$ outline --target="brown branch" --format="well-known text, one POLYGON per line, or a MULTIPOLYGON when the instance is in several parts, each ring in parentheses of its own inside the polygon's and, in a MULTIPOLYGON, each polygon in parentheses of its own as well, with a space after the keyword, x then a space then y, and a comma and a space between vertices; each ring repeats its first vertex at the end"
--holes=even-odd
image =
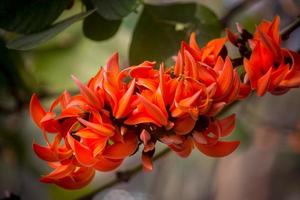
POLYGON ((300 16, 298 16, 295 20, 286 27, 280 32, 281 34, 282 40, 287 40, 292 32, 297 29, 300 25, 300 16))
MULTIPOLYGON (((77 199, 78 200, 91 200, 94 196, 100 192, 104 191, 104 190, 123 182, 127 182, 134 176, 143 169, 142 163, 128 170, 122 171, 116 173, 116 177, 112 180, 108 182, 102 186, 91 192, 77 199)), ((160 151, 157 155, 153 157, 153 161, 157 160, 166 155, 171 151, 169 148, 165 148, 164 150, 160 151)))

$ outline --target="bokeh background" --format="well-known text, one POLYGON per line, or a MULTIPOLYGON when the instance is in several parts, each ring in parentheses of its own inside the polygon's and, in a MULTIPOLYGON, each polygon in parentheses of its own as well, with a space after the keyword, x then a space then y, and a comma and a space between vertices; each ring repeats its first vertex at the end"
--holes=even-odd
MULTIPOLYGON (((227 157, 219 159, 209 158, 195 150, 189 158, 183 159, 171 153, 155 162, 154 170, 149 173, 142 172, 132 178, 129 182, 116 185, 98 194, 94 199, 115 200, 209 200, 240 200, 249 199, 262 200, 266 199, 279 200, 295 200, 300 199, 300 89, 295 89, 282 96, 275 96, 267 95, 261 98, 254 96, 236 106, 230 113, 237 112, 238 116, 237 126, 232 137, 241 140, 241 145, 238 150, 227 157)), ((140 6, 137 10, 124 18, 115 35, 108 39, 101 41, 94 41, 86 37, 82 31, 82 21, 77 22, 53 38, 34 49, 23 51, 6 49, 6 42, 12 34, 0 29, 0 62, 1 66, 0 83, 0 198, 21 199, 28 200, 75 199, 102 185, 115 177, 115 172, 109 173, 102 173, 98 172, 93 182, 82 190, 70 191, 38 182, 40 175, 48 173, 49 169, 45 163, 36 157, 32 149, 32 142, 42 140, 42 134, 30 119, 28 111, 28 103, 32 92, 37 92, 42 98, 42 102, 46 106, 53 100, 58 93, 65 89, 73 91, 77 89, 70 77, 71 73, 83 81, 86 81, 97 72, 100 66, 105 64, 107 58, 115 51, 119 52, 121 65, 127 67, 134 60, 139 60, 138 56, 129 51, 132 43, 145 44, 133 36, 144 6, 140 6)), ((300 0, 245 0, 246 3, 241 0, 198 0, 193 2, 207 6, 221 19, 227 16, 225 25, 234 29, 236 21, 251 32, 262 19, 272 20, 275 15, 280 15, 282 29, 300 14, 300 0)), ((293 31, 288 40, 284 42, 284 46, 299 52, 300 46, 300 29, 293 31)), ((81 1, 75 0, 72 8, 64 11, 60 18, 65 18, 83 10, 81 1)), ((139 155, 130 158, 122 165, 121 169, 127 169, 140 163, 139 155)), ((152 41, 151 34, 154 38, 164 34, 150 27, 146 30, 150 31, 149 35, 144 35, 143 39, 152 41)), ((192 1, 148 0, 144 2, 159 5, 172 2, 186 3, 192 1)), ((148 59, 147 46, 141 46, 139 50, 148 59)), ((178 49, 181 44, 176 42, 169 45, 178 49)), ((153 43, 161 50, 169 51, 168 48, 159 47, 160 43, 153 43)), ((211 33, 205 29, 201 30, 205 34, 211 33)), ((144 24, 145 28, 150 24, 144 24)))

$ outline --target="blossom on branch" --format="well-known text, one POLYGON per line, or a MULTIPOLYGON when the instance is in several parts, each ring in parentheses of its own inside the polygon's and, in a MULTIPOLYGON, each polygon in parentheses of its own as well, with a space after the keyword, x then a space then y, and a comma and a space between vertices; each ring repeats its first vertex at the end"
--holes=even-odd
POLYGON ((160 65, 157 70, 155 62, 146 61, 136 66, 131 66, 121 70, 117 53, 113 54, 105 66, 100 68, 97 74, 84 84, 74 76, 72 77, 79 90, 78 94, 70 95, 66 90, 54 101, 48 111, 43 108, 37 96, 33 93, 30 104, 30 113, 33 120, 43 133, 46 145, 33 144, 33 148, 38 157, 46 162, 53 170, 49 174, 42 177, 41 182, 52 183, 67 189, 77 189, 86 185, 93 179, 96 170, 104 172, 115 170, 122 164, 123 160, 136 153, 142 144, 141 160, 145 170, 153 170, 152 158, 155 152, 155 147, 158 142, 163 143, 181 157, 188 157, 194 148, 206 155, 213 157, 222 157, 228 155, 239 147, 239 141, 227 141, 223 139, 231 134, 235 127, 235 113, 220 120, 218 116, 222 110, 237 101, 245 99, 253 89, 261 96, 268 91, 274 94, 283 94, 291 88, 300 86, 300 58, 298 54, 280 47, 281 41, 279 33, 279 18, 275 18, 273 22, 263 22, 258 26, 254 35, 241 30, 241 38, 227 30, 227 38, 220 38, 210 41, 204 47, 200 48, 196 40, 196 34, 192 33, 189 43, 183 42, 172 66, 160 65), (238 46, 244 61, 245 74, 239 74, 238 69, 228 55, 225 44, 228 40, 238 46))

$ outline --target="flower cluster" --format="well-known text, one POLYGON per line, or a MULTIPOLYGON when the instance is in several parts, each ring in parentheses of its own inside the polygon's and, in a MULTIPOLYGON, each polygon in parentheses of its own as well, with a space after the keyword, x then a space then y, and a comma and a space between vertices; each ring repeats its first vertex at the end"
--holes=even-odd
POLYGON ((194 148, 206 155, 214 157, 221 157, 232 153, 239 145, 239 141, 227 141, 223 139, 231 134, 235 126, 235 114, 222 119, 217 117, 223 108, 238 100, 244 99, 254 90, 260 97, 268 91, 274 94, 282 94, 291 88, 300 86, 300 57, 296 53, 280 47, 279 18, 276 17, 273 22, 262 22, 253 35, 242 29, 238 34, 227 31, 227 36, 210 41, 206 46, 200 48, 196 41, 196 37, 194 33, 190 37, 189 43, 183 42, 177 55, 173 66, 165 67, 162 63, 157 70, 155 62, 146 61, 136 66, 131 66, 122 70, 119 66, 118 54, 116 53, 109 59, 105 67, 100 68, 99 72, 85 84, 81 83, 76 77, 72 77, 81 92, 71 96, 66 90, 54 101, 49 110, 43 108, 35 94, 31 97, 30 108, 31 117, 44 134, 46 146, 42 146, 34 143, 33 148, 38 157, 47 162, 53 171, 40 179, 44 182, 56 184, 64 188, 71 189, 81 188, 90 182, 96 171, 111 171, 120 166, 123 160, 137 152, 139 146, 143 146, 141 158, 145 170, 151 170, 153 166, 152 161, 156 143, 160 142, 166 145, 181 157, 187 157, 194 148), (240 74, 228 55, 225 44, 228 40, 239 48, 244 62, 245 73, 240 74))

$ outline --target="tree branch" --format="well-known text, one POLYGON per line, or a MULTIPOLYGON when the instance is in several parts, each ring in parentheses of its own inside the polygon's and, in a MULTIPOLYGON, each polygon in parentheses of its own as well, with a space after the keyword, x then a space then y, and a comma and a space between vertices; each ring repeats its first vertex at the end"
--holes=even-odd
MULTIPOLYGON (((134 176, 143 169, 142 163, 128 170, 122 171, 116 173, 116 177, 112 180, 102 186, 91 192, 77 199, 78 200, 91 200, 94 196, 100 192, 104 191, 106 189, 116 185, 123 182, 127 182, 134 176)), ((164 150, 160 151, 157 155, 153 157, 153 161, 157 160, 171 152, 171 149, 169 148, 165 148, 164 150)))
POLYGON ((287 40, 292 32, 297 29, 300 25, 300 16, 299 16, 295 19, 297 20, 295 20, 282 30, 281 33, 282 40, 287 40))

